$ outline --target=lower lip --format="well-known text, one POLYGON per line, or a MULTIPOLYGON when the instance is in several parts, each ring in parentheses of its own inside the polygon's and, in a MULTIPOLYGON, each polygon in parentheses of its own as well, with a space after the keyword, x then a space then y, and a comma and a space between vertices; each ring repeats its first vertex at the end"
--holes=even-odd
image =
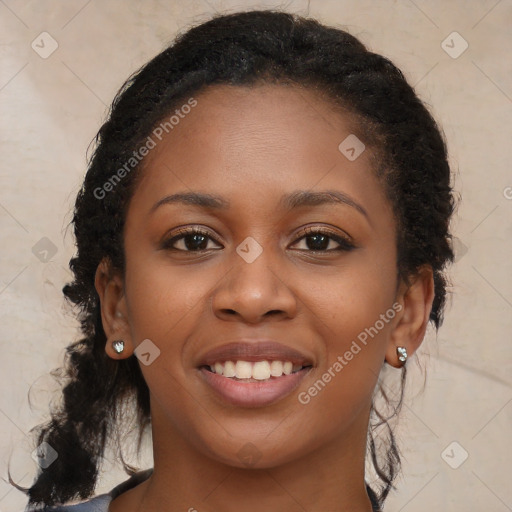
POLYGON ((280 377, 271 377, 269 380, 260 382, 249 382, 237 381, 212 372, 203 367, 199 369, 201 374, 207 383, 227 402, 234 405, 242 407, 260 407, 269 405, 282 399, 288 395, 296 388, 309 372, 313 368, 309 367, 288 375, 284 375, 280 377))

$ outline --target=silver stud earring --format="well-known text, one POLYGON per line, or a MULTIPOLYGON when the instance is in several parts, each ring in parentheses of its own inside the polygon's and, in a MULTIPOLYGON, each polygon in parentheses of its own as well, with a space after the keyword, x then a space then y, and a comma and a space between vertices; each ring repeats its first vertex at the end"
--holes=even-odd
POLYGON ((122 340, 116 340, 112 342, 112 347, 114 351, 118 354, 121 354, 124 350, 124 341, 122 340))
POLYGON ((396 351, 397 351, 398 358, 400 362, 405 363, 408 357, 407 351, 405 347, 397 347, 396 351))

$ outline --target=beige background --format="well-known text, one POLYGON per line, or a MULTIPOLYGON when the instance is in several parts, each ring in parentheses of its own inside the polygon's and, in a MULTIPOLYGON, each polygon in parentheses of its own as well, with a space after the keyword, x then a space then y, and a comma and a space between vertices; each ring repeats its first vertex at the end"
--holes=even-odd
MULTIPOLYGON (((246 7, 282 6, 291 11, 314 16, 327 23, 345 27, 374 50, 391 58, 402 70, 441 123, 447 136, 456 189, 464 196, 453 226, 458 239, 458 262, 452 269, 453 293, 446 320, 437 338, 430 332, 419 357, 421 368, 411 360, 409 395, 397 435, 404 455, 404 474, 398 483, 399 489, 388 501, 386 511, 512 511, 511 462, 512 378, 511 366, 512 270, 511 245, 512 225, 511 120, 512 106, 512 4, 509 0, 321 1, 262 2, 149 0, 143 1, 97 0, 45 1, 0 0, 2 66, 0 78, 1 130, 0 218, 2 262, 0 269, 1 344, 0 445, 0 475, 5 479, 9 459, 13 478, 28 486, 36 472, 28 430, 45 418, 54 383, 47 373, 61 362, 64 346, 77 337, 76 325, 63 306, 61 288, 70 275, 66 268, 73 251, 72 231, 68 228, 74 196, 85 171, 85 152, 118 88, 128 75, 158 52, 180 31, 209 17, 209 13, 246 7), (455 59, 440 45, 455 30, 470 46, 455 59), (41 32, 48 32, 58 44, 57 50, 45 59, 31 48, 32 41, 41 46, 41 32), (45 236, 57 249, 45 264, 32 249, 45 236), (424 391, 422 368, 426 369, 427 379, 424 391), (470 456, 455 470, 462 459, 465 450, 470 456)), ((0 512, 23 510, 24 496, 0 480, 0 512)), ((97 490, 102 493, 126 477, 123 473, 107 468, 97 490)), ((463 40, 451 35, 447 42, 457 54, 462 48, 463 40)), ((152 464, 148 454, 140 464, 152 464)))

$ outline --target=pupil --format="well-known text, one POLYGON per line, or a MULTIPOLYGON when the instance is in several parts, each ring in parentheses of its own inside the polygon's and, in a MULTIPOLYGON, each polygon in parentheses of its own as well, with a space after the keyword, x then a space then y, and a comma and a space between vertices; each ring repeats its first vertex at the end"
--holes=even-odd
POLYGON ((307 240, 315 240, 317 243, 320 239, 320 244, 316 243, 310 244, 308 241, 307 244, 308 248, 312 250, 325 250, 328 246, 328 244, 329 240, 327 236, 320 234, 316 234, 318 235, 312 235, 307 238, 307 240))
POLYGON ((204 235, 196 234, 192 234, 194 235, 189 235, 185 237, 184 242, 185 240, 185 245, 189 250, 194 249, 198 250, 197 249, 201 250, 205 249, 207 244, 206 238, 204 235), (187 242, 192 239, 193 240, 192 244, 191 244, 187 242))

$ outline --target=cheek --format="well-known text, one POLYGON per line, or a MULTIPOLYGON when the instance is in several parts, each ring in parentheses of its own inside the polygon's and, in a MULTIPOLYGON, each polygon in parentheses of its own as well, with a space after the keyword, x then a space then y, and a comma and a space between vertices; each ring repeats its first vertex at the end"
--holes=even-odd
MULTIPOLYGON (((303 296, 308 310, 312 312, 311 319, 315 326, 315 330, 323 340, 324 348, 316 377, 321 380, 314 389, 306 390, 304 401, 313 400, 325 404, 342 402, 345 406, 344 411, 349 407, 356 407, 368 401, 372 393, 385 356, 396 313, 393 307, 396 284, 396 270, 392 250, 387 257, 382 253, 376 265, 374 256, 355 258, 353 262, 342 269, 340 268, 327 279, 320 279, 316 276, 309 275, 303 283, 308 293, 303 296)), ((328 415, 336 415, 336 409, 329 410, 328 415)))
POLYGON ((211 271, 192 269, 182 266, 175 267, 157 262, 140 264, 135 256, 131 265, 127 264, 127 276, 126 283, 127 299, 134 337, 136 344, 145 338, 153 339, 158 344, 173 346, 172 340, 179 338, 180 333, 187 333, 186 327, 195 315, 195 308, 200 308, 208 291, 213 285, 215 281, 211 271))
POLYGON ((392 306, 396 288, 396 271, 392 251, 386 256, 382 254, 378 257, 368 253, 354 254, 347 258, 346 263, 327 272, 323 269, 316 269, 311 272, 303 272, 299 278, 299 271, 294 279, 301 282, 300 291, 297 292, 309 310, 314 313, 314 317, 325 324, 331 331, 329 337, 335 342, 346 343, 347 339, 355 337, 366 328, 371 326, 392 306))
MULTIPOLYGON (((394 293, 396 271, 392 251, 381 251, 379 255, 367 250, 347 256, 342 264, 317 265, 301 263, 280 269, 281 280, 297 302, 297 323, 311 323, 310 333, 316 333, 317 343, 327 349, 331 358, 334 352, 344 352, 347 345, 365 329, 373 326, 381 314, 391 307, 394 293)), ((177 265, 165 260, 165 255, 154 257, 127 246, 126 290, 129 313, 132 323, 132 333, 136 344, 148 337, 160 347, 164 346, 176 351, 188 336, 198 329, 197 323, 200 318, 212 323, 211 312, 206 311, 209 301, 222 286, 222 277, 229 272, 230 267, 213 261, 192 265, 177 265)))

